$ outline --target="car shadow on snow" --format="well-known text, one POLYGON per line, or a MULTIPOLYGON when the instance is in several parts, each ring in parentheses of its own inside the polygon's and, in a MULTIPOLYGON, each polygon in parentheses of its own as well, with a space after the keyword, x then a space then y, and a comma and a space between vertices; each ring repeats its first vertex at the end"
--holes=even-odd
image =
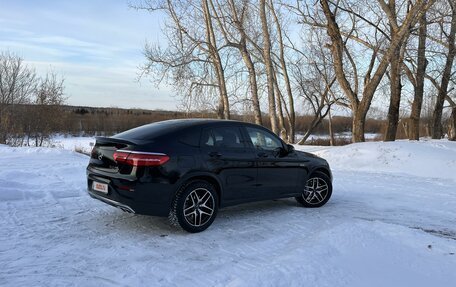
MULTIPOLYGON (((329 202, 323 207, 315 209, 302 207, 293 199, 285 199, 269 200, 258 202, 241 204, 235 206, 223 208, 219 211, 213 225, 206 231, 227 228, 239 228, 245 224, 250 225, 253 223, 260 228, 277 221, 277 217, 293 218, 297 215, 317 214, 324 215, 332 212, 331 209, 335 202, 329 202)), ((117 209, 110 208, 109 211, 105 210, 106 214, 100 215, 95 213, 91 213, 97 220, 90 220, 96 227, 99 232, 113 228, 120 231, 120 233, 133 234, 142 233, 164 237, 173 234, 189 234, 179 228, 171 226, 166 217, 157 217, 144 215, 130 214, 117 209)))

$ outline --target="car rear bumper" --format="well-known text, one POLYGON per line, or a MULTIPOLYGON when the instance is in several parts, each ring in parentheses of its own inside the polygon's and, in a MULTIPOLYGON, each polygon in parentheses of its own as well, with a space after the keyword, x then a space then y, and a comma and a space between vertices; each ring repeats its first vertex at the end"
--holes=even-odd
POLYGON ((87 189, 90 196, 112 206, 116 207, 126 212, 138 214, 158 216, 166 217, 169 213, 174 191, 174 185, 157 183, 143 182, 130 182, 120 179, 106 176, 87 170, 87 189), (109 185, 107 194, 92 189, 92 185, 93 181, 101 182, 109 185))
POLYGON ((134 209, 127 205, 119 202, 97 194, 94 192, 90 190, 88 190, 89 195, 93 198, 97 199, 103 202, 113 206, 119 208, 123 211, 130 213, 136 213, 134 210, 134 209))

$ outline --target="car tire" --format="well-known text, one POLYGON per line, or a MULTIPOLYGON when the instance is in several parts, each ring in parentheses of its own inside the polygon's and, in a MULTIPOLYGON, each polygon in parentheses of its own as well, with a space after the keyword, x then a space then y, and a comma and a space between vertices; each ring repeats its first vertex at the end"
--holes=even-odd
POLYGON ((184 230, 191 233, 195 233, 203 231, 211 225, 217 215, 218 207, 218 195, 213 185, 208 182, 200 180, 192 181, 182 186, 176 194, 172 204, 169 216, 169 219, 172 225, 181 227, 184 230))
POLYGON ((324 173, 318 171, 311 174, 306 182, 301 195, 295 198, 302 206, 310 208, 315 208, 320 207, 326 204, 330 198, 332 194, 332 186, 331 179, 324 173))

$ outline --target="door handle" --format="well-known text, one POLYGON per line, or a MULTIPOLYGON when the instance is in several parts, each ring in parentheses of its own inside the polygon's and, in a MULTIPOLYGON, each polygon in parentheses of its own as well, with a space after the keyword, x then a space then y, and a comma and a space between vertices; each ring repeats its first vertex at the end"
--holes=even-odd
POLYGON ((259 157, 264 158, 268 157, 268 154, 264 152, 261 152, 257 154, 258 156, 259 157))
POLYGON ((210 152, 209 155, 211 157, 217 157, 217 158, 222 156, 222 154, 218 152, 210 152))

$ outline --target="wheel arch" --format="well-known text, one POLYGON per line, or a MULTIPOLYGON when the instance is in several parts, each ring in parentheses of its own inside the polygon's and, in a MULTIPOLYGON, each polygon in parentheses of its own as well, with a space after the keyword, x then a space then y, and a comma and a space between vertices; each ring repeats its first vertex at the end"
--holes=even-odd
POLYGON ((322 167, 318 167, 316 168, 309 173, 309 176, 316 172, 320 172, 324 174, 329 177, 332 182, 332 174, 328 168, 322 167))
POLYGON ((222 195, 222 186, 220 181, 213 175, 209 173, 191 173, 193 174, 189 174, 183 178, 181 180, 173 196, 174 197, 179 190, 185 185, 192 181, 201 180, 206 181, 213 185, 217 194, 219 199, 218 203, 219 207, 221 205, 222 195))

